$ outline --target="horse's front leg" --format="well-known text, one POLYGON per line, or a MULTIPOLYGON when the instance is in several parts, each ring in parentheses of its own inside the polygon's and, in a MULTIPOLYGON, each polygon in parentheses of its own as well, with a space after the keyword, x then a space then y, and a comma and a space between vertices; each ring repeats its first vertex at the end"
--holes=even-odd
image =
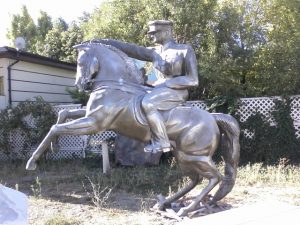
POLYGON ((101 127, 97 123, 95 119, 91 117, 85 117, 83 118, 77 119, 66 123, 53 125, 49 132, 28 161, 26 167, 27 170, 35 170, 36 168, 36 162, 40 157, 47 149, 53 140, 60 135, 85 135, 90 134, 97 133, 101 131, 101 127))
MULTIPOLYGON (((57 120, 56 124, 60 124, 65 123, 67 119, 76 119, 84 117, 86 113, 86 110, 84 109, 76 109, 70 110, 64 109, 59 111, 57 120)), ((58 141, 58 137, 55 137, 51 143, 51 150, 55 152, 58 152, 59 148, 58 141)))

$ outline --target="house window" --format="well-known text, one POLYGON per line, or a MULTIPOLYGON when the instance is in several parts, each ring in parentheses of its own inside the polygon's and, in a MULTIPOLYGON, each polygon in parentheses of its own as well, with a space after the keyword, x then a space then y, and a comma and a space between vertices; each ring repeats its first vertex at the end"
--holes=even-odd
POLYGON ((0 95, 4 95, 4 81, 3 77, 0 77, 0 95))

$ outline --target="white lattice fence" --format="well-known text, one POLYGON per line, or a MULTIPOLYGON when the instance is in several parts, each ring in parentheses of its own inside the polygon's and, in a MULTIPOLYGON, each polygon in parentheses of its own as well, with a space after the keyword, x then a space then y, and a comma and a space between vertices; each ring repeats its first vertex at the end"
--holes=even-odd
POLYGON ((265 97, 261 98, 247 98, 241 99, 241 103, 239 108, 238 111, 237 111, 240 116, 240 118, 241 122, 245 122, 250 116, 255 114, 258 112, 265 116, 269 118, 270 116, 271 110, 274 106, 275 105, 272 98, 268 98, 265 97))
MULTIPOLYGON (((22 130, 15 130, 17 131, 11 134, 10 134, 8 138, 10 143, 11 148, 9 152, 9 157, 1 151, 0 152, 0 160, 7 160, 10 158, 15 158, 20 159, 29 158, 31 154, 33 151, 33 145, 32 147, 28 146, 29 149, 24 149, 25 137, 25 135, 20 131, 22 130)), ((27 124, 30 126, 34 126, 34 122, 33 117, 29 116, 28 116, 23 119, 27 122, 27 124)))
MULTIPOLYGON (((274 109, 275 104, 273 100, 279 100, 282 98, 278 97, 261 97, 259 98, 243 98, 242 97, 240 106, 238 110, 238 114, 240 115, 240 120, 241 122, 245 122, 250 116, 255 114, 258 112, 265 116, 269 121, 271 125, 275 125, 274 120, 274 118, 272 118, 271 113, 274 109)), ((294 125, 296 132, 296 137, 300 139, 300 96, 291 96, 290 98, 292 99, 291 106, 291 116, 294 121, 294 125)), ((249 132, 248 135, 250 135, 249 132)))
MULTIPOLYGON (((101 154, 102 149, 101 148, 101 141, 108 140, 108 139, 116 137, 116 133, 112 131, 107 131, 97 134, 89 135, 75 136, 71 135, 65 136, 61 136, 59 139, 59 144, 60 150, 55 153, 51 153, 51 152, 47 154, 47 158, 53 159, 68 158, 66 159, 79 158, 84 158, 87 149, 91 153, 101 154)), ((61 105, 53 107, 56 113, 57 113, 61 110, 65 109, 69 110, 74 109, 81 109, 81 105, 61 105)))
POLYGON ((1 151, 0 152, 0 160, 5 161, 3 160, 8 160, 9 158, 15 158, 22 159, 27 158, 31 155, 30 151, 26 150, 23 149, 23 144, 25 141, 24 135, 19 131, 18 131, 16 132, 15 132, 9 136, 9 142, 10 142, 13 149, 9 151, 10 156, 8 156, 1 151))
POLYGON ((85 149, 92 153, 97 153, 101 154, 102 152, 102 147, 101 142, 107 140, 111 139, 116 137, 117 135, 115 132, 111 131, 105 131, 105 132, 97 134, 91 135, 87 135, 85 149))
MULTIPOLYGON (((81 136, 78 136, 71 135, 67 136, 60 136, 58 140, 59 149, 57 152, 53 152, 49 151, 46 156, 47 159, 59 159, 63 158, 67 159, 82 158, 84 155, 82 148, 83 150, 83 141, 81 136)), ((54 110, 57 114, 60 110, 64 109, 69 110, 78 109, 82 108, 80 104, 74 104, 72 105, 60 105, 53 107, 54 110)))
MULTIPOLYGON (((275 105, 274 100, 279 100, 283 98, 277 97, 261 97, 257 98, 241 98, 240 101, 240 106, 237 112, 239 114, 241 122, 245 122, 250 116, 255 114, 259 112, 267 118, 268 118, 271 125, 276 125, 274 124, 274 120, 271 116, 271 112, 275 109, 274 108, 275 105)), ((291 116, 294 121, 294 125, 296 132, 296 137, 300 139, 300 96, 289 96, 292 100, 291 105, 291 116)), ((207 105, 202 101, 190 101, 190 102, 193 106, 198 107, 204 109, 206 109, 207 105)), ((248 132, 244 132, 247 136, 251 136, 252 135, 248 132)))
MULTIPOLYGON (((112 131, 107 131, 100 134, 91 135, 75 136, 63 136, 59 138, 59 144, 60 148, 57 153, 47 153, 47 158, 52 159, 58 159, 65 158, 70 159, 77 158, 81 158, 85 157, 85 150, 95 153, 101 153, 101 141, 110 139, 116 137, 116 133, 112 131)), ((264 97, 259 98, 241 98, 241 104, 238 110, 239 115, 242 122, 246 121, 250 116, 255 114, 255 113, 259 112, 269 118, 271 123, 273 122, 270 116, 274 106, 274 99, 279 98, 277 97, 270 98, 264 97)), ((10 139, 14 146, 13 153, 14 156, 22 158, 27 157, 35 150, 36 146, 32 146, 30 150, 27 155, 22 153, 21 149, 22 149, 24 138, 20 132, 17 132, 11 135, 10 139)), ((294 125, 296 130, 296 136, 300 139, 300 96, 292 96, 292 106, 291 115, 294 121, 294 125)), ((58 106, 55 106, 54 109, 56 113, 63 109, 79 109, 82 107, 79 105, 62 105, 58 106)), ((195 107, 198 107, 203 109, 207 108, 205 102, 201 101, 190 101, 188 103, 195 107)), ((0 152, 0 160, 6 160, 7 158, 4 154, 0 152)), ((30 121, 30 117, 26 119, 30 121)))
POLYGON ((294 125, 296 130, 296 134, 297 138, 300 138, 300 96, 293 96, 292 107, 291 117, 292 117, 294 121, 294 125))
POLYGON ((189 101, 188 103, 195 107, 198 107, 202 109, 206 109, 207 107, 206 103, 203 101, 189 101))

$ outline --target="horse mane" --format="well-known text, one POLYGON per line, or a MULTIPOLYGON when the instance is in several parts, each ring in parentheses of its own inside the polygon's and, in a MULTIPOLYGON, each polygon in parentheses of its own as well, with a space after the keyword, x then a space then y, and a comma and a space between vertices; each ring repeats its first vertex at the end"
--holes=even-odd
POLYGON ((126 69, 128 70, 129 78, 130 80, 134 80, 135 81, 139 84, 144 84, 144 79, 143 79, 141 71, 139 70, 133 60, 128 57, 128 55, 119 49, 113 46, 104 44, 96 40, 91 40, 93 41, 89 41, 83 42, 89 45, 96 45, 103 46, 113 51, 114 52, 123 59, 126 65, 126 69))

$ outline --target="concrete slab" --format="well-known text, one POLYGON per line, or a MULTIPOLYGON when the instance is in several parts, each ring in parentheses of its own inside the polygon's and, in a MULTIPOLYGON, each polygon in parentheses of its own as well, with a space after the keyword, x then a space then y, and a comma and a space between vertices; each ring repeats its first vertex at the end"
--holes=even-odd
POLYGON ((12 189, 4 186, 0 184, 0 224, 7 225, 27 225, 28 223, 27 219, 28 203, 28 199, 26 195, 22 193, 12 189))
POLYGON ((286 224, 291 225, 300 225, 300 207, 291 205, 285 203, 274 201, 266 201, 264 202, 254 203, 250 205, 247 205, 221 212, 197 218, 185 220, 177 224, 184 225, 191 225, 195 224, 208 225, 278 225, 282 225, 286 224))

